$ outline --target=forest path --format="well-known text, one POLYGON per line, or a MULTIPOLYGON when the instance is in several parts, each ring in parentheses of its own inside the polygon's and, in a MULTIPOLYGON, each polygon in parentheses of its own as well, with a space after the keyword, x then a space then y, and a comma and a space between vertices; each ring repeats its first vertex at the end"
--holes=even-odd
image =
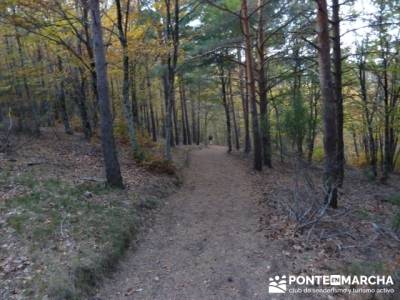
POLYGON ((261 198, 254 185, 250 168, 247 163, 226 153, 226 147, 212 146, 206 149, 193 151, 190 156, 190 166, 184 170, 184 185, 178 192, 167 199, 167 203, 157 215, 154 225, 139 244, 121 263, 120 269, 113 278, 105 282, 97 297, 102 300, 115 299, 267 299, 268 278, 271 274, 280 273, 276 263, 272 257, 274 253, 259 230, 258 221, 259 217, 257 201, 261 198))

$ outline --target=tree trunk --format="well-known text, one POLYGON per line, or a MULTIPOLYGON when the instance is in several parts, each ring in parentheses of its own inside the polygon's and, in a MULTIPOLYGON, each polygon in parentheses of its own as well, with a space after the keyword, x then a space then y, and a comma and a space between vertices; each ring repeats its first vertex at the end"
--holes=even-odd
POLYGON ((131 93, 131 102, 133 119, 135 123, 136 128, 139 128, 140 124, 139 123, 138 104, 137 97, 136 78, 136 64, 131 62, 130 67, 130 77, 131 89, 130 87, 131 93))
POLYGON ((201 131, 200 114, 200 98, 201 94, 200 85, 199 85, 197 101, 197 129, 196 134, 197 138, 196 139, 196 145, 200 145, 201 137, 201 131))
MULTIPOLYGON (((171 7, 171 0, 164 0, 166 6, 165 39, 165 44, 172 42, 172 52, 168 53, 167 66, 164 76, 165 100, 166 104, 165 115, 165 129, 166 135, 164 157, 168 160, 172 160, 171 147, 171 143, 173 143, 173 134, 172 132, 174 107, 175 99, 175 76, 178 57, 179 43, 180 9, 179 0, 175 0, 174 13, 174 21, 172 20, 171 7)), ((177 133, 177 129, 175 126, 175 133, 177 133)))
POLYGON ((236 114, 235 110, 233 92, 232 85, 232 81, 231 70, 228 70, 228 74, 229 96, 229 105, 231 109, 232 115, 232 120, 234 128, 235 138, 235 142, 236 150, 240 150, 240 140, 238 124, 236 120, 236 114))
POLYGON ((265 59, 265 48, 264 25, 264 18, 263 9, 261 8, 264 4, 264 0, 258 0, 259 14, 258 26, 257 35, 257 44, 258 66, 258 83, 260 103, 260 125, 262 142, 263 154, 263 160, 264 164, 270 168, 272 167, 270 133, 268 115, 267 83, 266 82, 265 59))
MULTIPOLYGON (((131 146, 133 152, 136 159, 141 159, 141 156, 136 134, 135 122, 133 118, 132 108, 132 104, 130 100, 130 67, 128 51, 128 44, 125 31, 123 25, 122 14, 122 10, 120 0, 115 0, 117 9, 117 24, 119 35, 119 40, 122 48, 123 56, 123 86, 122 90, 123 106, 124 113, 128 129, 131 146)), ((129 0, 128 5, 127 10, 129 10, 129 0)))
MULTIPOLYGON (((25 72, 23 72, 23 84, 25 92, 26 101, 30 104, 30 111, 31 115, 30 117, 33 121, 33 125, 32 132, 34 135, 39 136, 40 134, 40 119, 39 112, 36 101, 32 96, 28 81, 28 79, 25 74, 25 72)), ((24 54, 22 49, 22 45, 19 32, 17 27, 15 27, 15 36, 17 44, 18 49, 18 54, 20 62, 20 65, 21 69, 25 69, 25 59, 24 54)))
POLYGON ((317 127, 318 111, 318 97, 316 89, 313 88, 312 97, 310 97, 309 102, 309 110, 310 112, 308 134, 308 146, 307 161, 311 164, 312 160, 314 150, 315 140, 317 132, 316 127, 317 127))
POLYGON ((188 116, 186 100, 186 94, 185 87, 182 76, 179 81, 179 85, 181 104, 181 110, 182 120, 181 118, 182 126, 183 142, 185 145, 190 144, 192 144, 190 130, 190 125, 188 120, 188 116))
POLYGON ((230 112, 228 100, 227 101, 226 82, 225 73, 223 63, 223 58, 220 58, 221 60, 219 64, 220 73, 221 89, 223 104, 225 112, 226 120, 226 131, 227 137, 228 153, 232 153, 232 140, 231 131, 232 133, 231 127, 230 112))
POLYGON ((366 68, 365 64, 366 64, 364 56, 364 50, 363 45, 360 51, 360 56, 358 64, 359 72, 359 78, 361 97, 362 103, 363 101, 364 114, 367 130, 367 137, 364 138, 365 150, 366 156, 369 161, 372 175, 375 179, 377 176, 377 156, 376 145, 374 136, 373 123, 373 117, 374 111, 370 112, 368 106, 368 99, 366 81, 366 68))
POLYGON ((71 135, 73 134, 70 124, 66 106, 65 87, 65 80, 63 72, 64 72, 63 66, 62 62, 61 57, 57 56, 58 64, 58 69, 60 73, 61 78, 59 86, 59 94, 58 99, 61 116, 63 121, 64 129, 65 133, 71 135))
POLYGON ((76 101, 79 108, 81 121, 82 126, 84 134, 86 140, 90 140, 92 136, 92 130, 88 115, 86 103, 86 79, 83 70, 79 68, 76 72, 77 86, 76 91, 77 89, 77 94, 76 101))
POLYGON ((110 109, 109 92, 107 70, 107 66, 104 47, 99 4, 99 0, 90 0, 90 4, 92 19, 92 30, 94 50, 95 63, 97 78, 97 91, 99 102, 101 118, 101 136, 105 167, 107 181, 109 185, 116 187, 122 188, 123 184, 114 137, 113 130, 112 118, 110 109))
POLYGON ((337 113, 337 156, 338 178, 338 186, 342 188, 344 177, 344 169, 345 159, 344 152, 343 129, 343 106, 342 83, 342 61, 341 48, 340 25, 340 17, 339 13, 340 7, 339 0, 332 0, 332 16, 333 46, 333 51, 334 73, 334 83, 337 113))
POLYGON ((174 97, 170 98, 172 99, 172 108, 173 122, 174 134, 175 140, 174 145, 178 146, 180 144, 180 140, 179 123, 177 111, 176 104, 176 94, 174 89, 174 97))
POLYGON ((384 95, 383 94, 384 100, 384 145, 383 170, 381 182, 385 182, 387 181, 391 169, 392 169, 391 151, 390 138, 390 119, 389 96, 388 73, 388 64, 386 55, 386 51, 389 45, 382 43, 381 44, 381 53, 383 73, 383 84, 382 84, 384 95))
POLYGON ((179 84, 179 89, 181 105, 181 121, 182 131, 183 145, 187 145, 188 143, 187 131, 186 124, 184 116, 184 109, 183 104, 185 100, 184 99, 183 94, 181 81, 179 84))
MULTIPOLYGON (((251 150, 251 146, 249 124, 249 114, 248 93, 247 76, 246 71, 243 71, 243 67, 239 64, 239 77, 240 91, 242 102, 243 113, 245 132, 245 142, 244 140, 245 145, 244 152, 248 154, 251 150)), ((242 50, 238 49, 237 56, 238 54, 238 61, 240 62, 242 57, 240 51, 242 50)))
POLYGON ((147 63, 146 65, 146 80, 147 84, 148 100, 150 113, 151 125, 151 131, 152 139, 155 143, 157 140, 157 133, 156 120, 155 120, 153 104, 152 105, 153 98, 151 89, 152 89, 149 69, 147 63))
POLYGON ((326 0, 316 0, 317 4, 317 10, 318 42, 319 70, 321 93, 323 104, 324 141, 325 158, 324 175, 324 184, 326 192, 326 200, 329 201, 331 207, 336 208, 337 206, 337 161, 336 157, 337 153, 337 140, 336 103, 333 91, 333 85, 331 69, 330 51, 329 21, 326 0))
POLYGON ((247 0, 242 0, 241 5, 241 23, 244 36, 245 40, 246 64, 247 73, 250 98, 251 110, 252 116, 253 138, 254 149, 253 150, 254 169, 260 171, 262 170, 262 148, 260 136, 257 107, 256 90, 255 85, 254 70, 254 66, 252 40, 250 30, 248 11, 247 4, 247 0))

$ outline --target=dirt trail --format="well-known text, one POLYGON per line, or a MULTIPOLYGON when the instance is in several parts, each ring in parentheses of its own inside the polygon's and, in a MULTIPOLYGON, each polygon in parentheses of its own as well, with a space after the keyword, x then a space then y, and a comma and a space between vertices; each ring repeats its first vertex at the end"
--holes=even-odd
POLYGON ((206 149, 191 153, 190 166, 184 172, 184 184, 180 191, 168 199, 166 205, 157 216, 154 225, 135 250, 121 264, 120 271, 111 279, 106 281, 98 295, 98 299, 234 299, 269 299, 267 292, 268 277, 279 272, 279 268, 272 258, 272 250, 258 230, 258 221, 257 202, 260 196, 254 187, 250 167, 244 162, 227 154, 224 147, 212 146, 206 149))

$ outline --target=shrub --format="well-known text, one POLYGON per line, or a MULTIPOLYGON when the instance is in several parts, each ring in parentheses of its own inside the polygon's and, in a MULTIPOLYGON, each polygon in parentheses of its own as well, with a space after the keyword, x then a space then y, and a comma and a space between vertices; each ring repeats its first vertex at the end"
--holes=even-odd
POLYGON ((177 171, 177 170, 173 162, 164 159, 159 157, 151 156, 152 157, 147 157, 147 159, 143 160, 141 164, 145 168, 150 171, 153 172, 160 174, 176 175, 177 171))

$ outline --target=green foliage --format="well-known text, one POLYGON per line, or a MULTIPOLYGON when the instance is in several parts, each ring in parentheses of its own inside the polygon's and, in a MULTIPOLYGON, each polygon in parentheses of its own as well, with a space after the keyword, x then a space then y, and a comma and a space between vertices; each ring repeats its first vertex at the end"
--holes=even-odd
POLYGON ((400 230, 400 212, 397 212, 394 217, 393 222, 393 226, 395 230, 400 230))
POLYGON ((378 261, 372 262, 368 262, 362 261, 364 262, 352 262, 348 265, 345 268, 345 274, 353 275, 358 276, 356 275, 375 274, 381 274, 385 272, 385 267, 383 263, 378 261))
POLYGON ((56 179, 50 179, 42 182, 38 181, 34 181, 32 175, 24 175, 17 178, 17 182, 30 189, 28 193, 10 200, 6 202, 6 208, 16 210, 15 214, 10 216, 7 221, 19 234, 27 238, 32 236, 35 246, 42 247, 48 243, 50 239, 56 237, 60 228, 62 222, 69 218, 73 219, 77 215, 86 213, 90 214, 92 210, 98 211, 98 206, 87 201, 84 195, 86 193, 90 193, 98 195, 110 192, 103 184, 85 184, 74 186, 65 183, 56 179))
POLYGON ((365 168, 364 170, 363 168, 363 173, 365 177, 366 179, 367 177, 367 180, 371 182, 375 181, 376 178, 373 173, 371 169, 369 168, 365 168))
POLYGON ((393 204, 394 205, 400 206, 400 194, 396 194, 391 196, 386 200, 389 202, 393 204))
POLYGON ((325 156, 323 147, 316 147, 313 152, 313 160, 318 162, 322 162, 323 161, 325 156))
POLYGON ((298 138, 303 138, 305 134, 308 121, 308 114, 306 109, 302 101, 294 101, 294 105, 290 107, 285 111, 284 116, 284 123, 285 129, 289 137, 295 140, 298 138))
MULTIPOLYGON (((393 218, 392 224, 394 229, 396 230, 400 230, 400 208, 398 208, 393 218)), ((386 200, 390 203, 396 206, 398 206, 400 207, 400 194, 396 194, 391 196, 386 200)))

